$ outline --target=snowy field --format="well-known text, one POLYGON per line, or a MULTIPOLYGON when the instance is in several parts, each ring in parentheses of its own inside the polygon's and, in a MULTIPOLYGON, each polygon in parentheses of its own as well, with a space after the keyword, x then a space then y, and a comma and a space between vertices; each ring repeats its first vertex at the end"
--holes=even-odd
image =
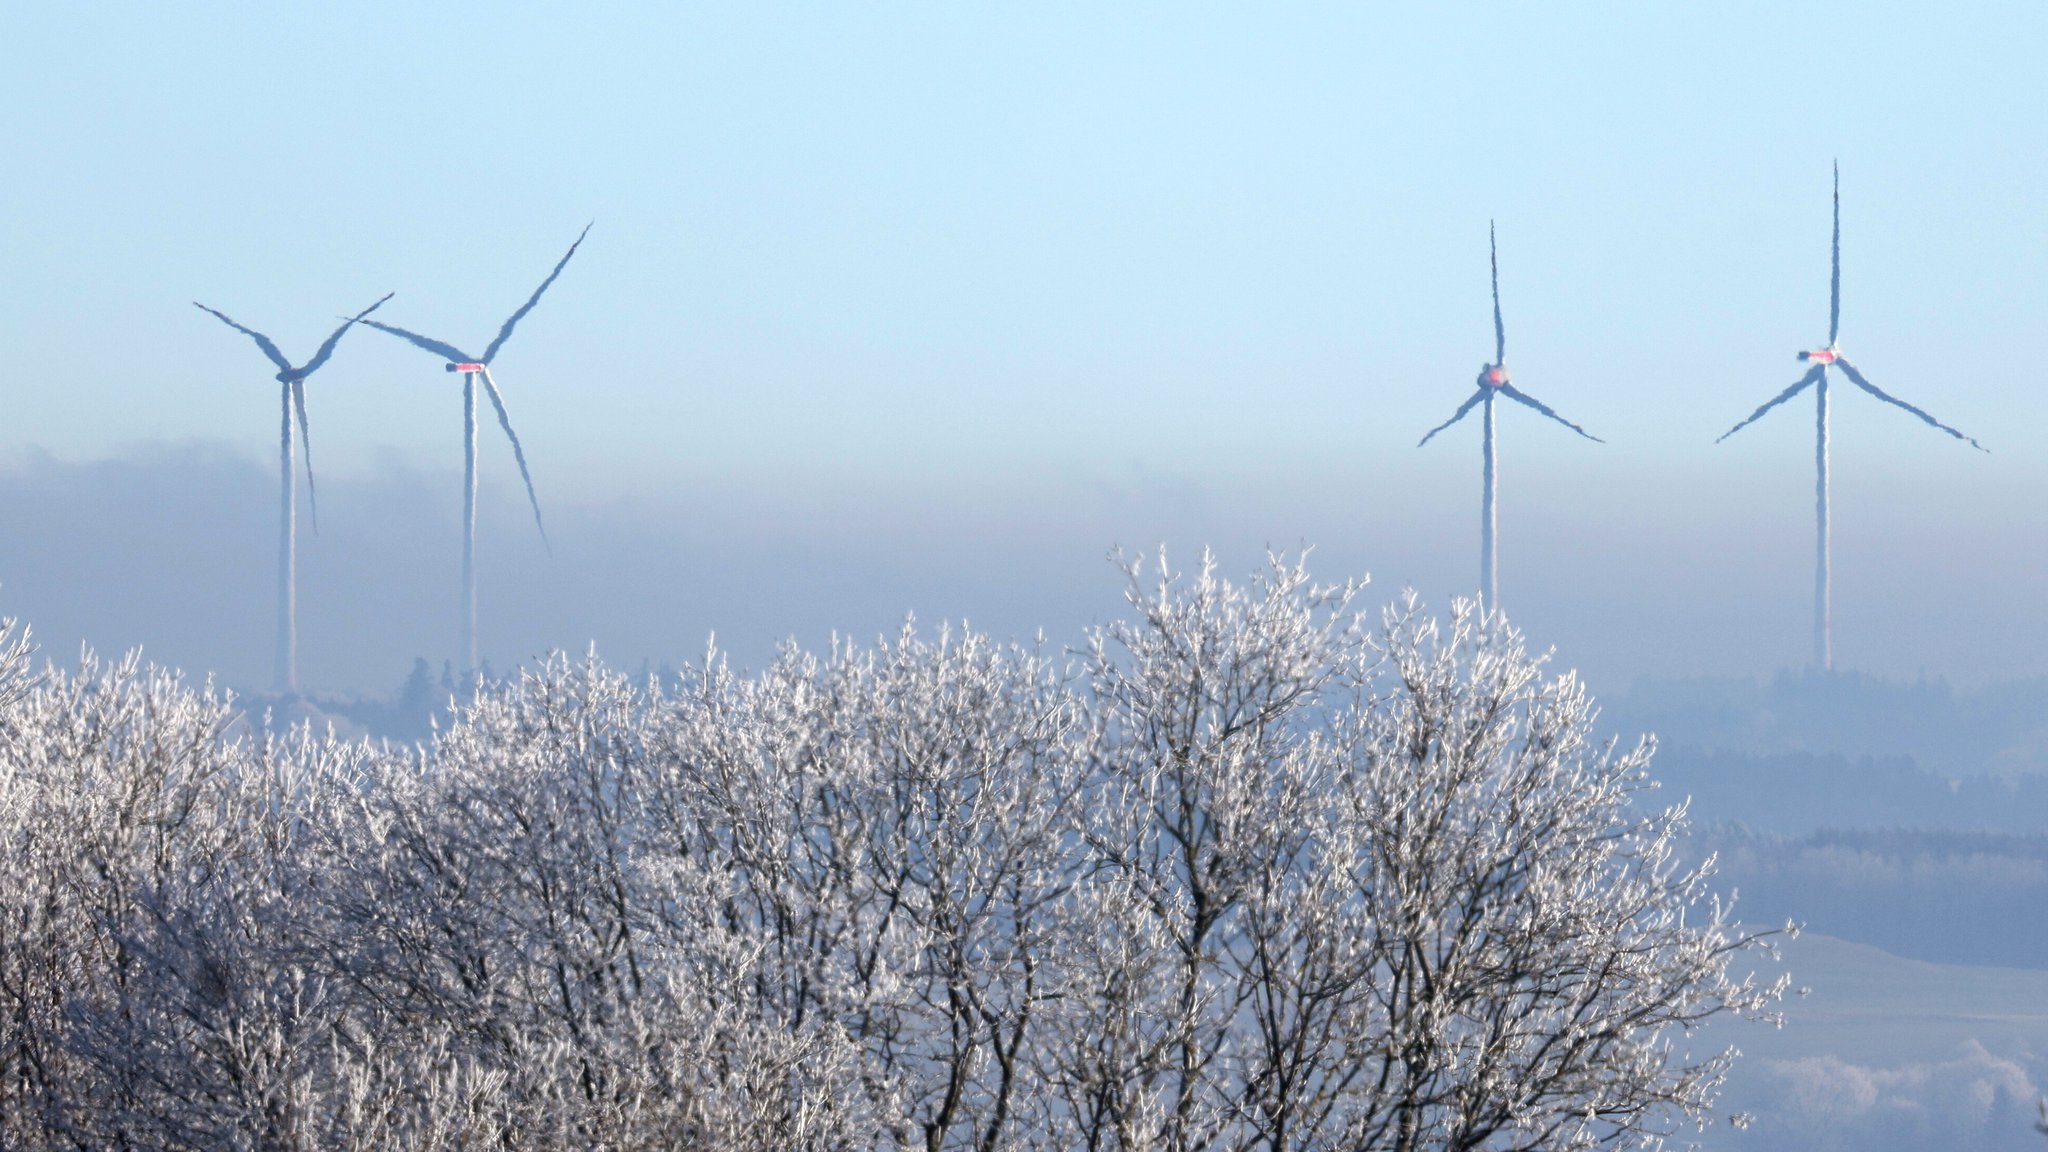
POLYGON ((1721 1111, 1754 1113, 1756 1120, 1747 1132, 1713 1131, 1704 1146, 1740 1152, 1811 1150, 2039 1149, 2043 1138, 2034 1131, 2038 1098, 2048 1081, 2048 971, 1936 964, 1900 958, 1868 946, 1808 932, 1784 947, 1785 965, 1808 994, 1788 1002, 1784 1029, 1739 1024, 1732 1039, 1745 1053, 1728 1084, 1721 1111))

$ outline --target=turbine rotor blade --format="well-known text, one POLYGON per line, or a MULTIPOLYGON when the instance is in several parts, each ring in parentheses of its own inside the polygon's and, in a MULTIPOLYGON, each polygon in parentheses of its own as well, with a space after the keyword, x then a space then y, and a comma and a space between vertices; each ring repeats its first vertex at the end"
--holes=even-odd
POLYGON ((305 400, 304 378, 300 377, 291 381, 292 402, 295 407, 305 461, 308 495, 313 531, 318 535, 317 496, 311 459, 309 426, 305 400))
POLYGON ((487 368, 480 373, 501 425, 512 446, 517 464, 521 473, 544 545, 551 556, 552 548, 542 520, 535 490, 523 451, 523 447, 511 423, 507 409, 491 375, 487 368))
POLYGON ((250 337, 270 360, 283 372, 289 373, 294 370, 277 345, 268 337, 235 321, 223 313, 195 301, 194 306, 212 315, 232 328, 250 337))
POLYGON ((1942 423, 1923 409, 1888 394, 1873 386, 1852 364, 1837 356, 1836 364, 1841 367, 1852 383, 1881 401, 1894 405, 1914 415, 1929 425, 1967 443, 1978 450, 1988 452, 1978 441, 1957 429, 1942 423))
POLYGON ((452 345, 391 325, 364 318, 358 321, 366 326, 397 336, 450 362, 466 362, 473 359, 452 345))
POLYGON ((479 359, 483 363, 489 363, 508 339, 517 323, 531 312, 547 289, 554 283, 594 224, 593 220, 582 232, 546 278, 527 301, 506 321, 479 359))
POLYGON ((1833 218, 1831 280, 1829 347, 1833 348, 1837 342, 1839 325, 1841 266, 1839 195, 1839 165, 1837 161, 1834 168, 1833 218))
POLYGON ((1459 421, 1486 398, 1489 390, 1483 386, 1463 403, 1447 421, 1432 429, 1418 442, 1418 447, 1424 446, 1437 434, 1459 421))
POLYGON ((1759 407, 1754 412, 1716 439, 1717 444, 1724 441, 1738 431, 1754 422, 1771 409, 1791 399, 1801 391, 1819 380, 1824 372, 1825 365, 1816 363, 1799 380, 1776 396, 1759 407))
POLYGON ((1576 432, 1583 437, 1598 443, 1605 443, 1602 439, 1593 435, 1577 424, 1563 417, 1548 406, 1509 384, 1502 384, 1499 389, 1502 394, 1528 407, 1576 432))
POLYGON ((1492 288, 1493 316, 1496 335, 1496 355, 1494 361, 1495 366, 1504 364, 1504 352, 1505 340, 1498 285, 1498 265, 1494 223, 1489 221, 1489 239, 1492 288))
POLYGON ((392 298, 395 293, 388 293, 369 307, 347 320, 330 335, 303 368, 295 370, 296 379, 302 379, 311 374, 323 365, 332 355, 340 340, 352 326, 379 308, 385 302, 392 298))

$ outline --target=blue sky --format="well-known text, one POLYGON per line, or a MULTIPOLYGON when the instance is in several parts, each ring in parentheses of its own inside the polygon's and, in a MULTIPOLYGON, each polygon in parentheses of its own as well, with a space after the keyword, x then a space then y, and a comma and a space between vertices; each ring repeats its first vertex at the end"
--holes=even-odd
MULTIPOLYGON (((79 465, 195 442, 267 459, 276 419, 268 369, 253 349, 188 306, 204 299, 304 355, 340 313, 395 288, 392 322, 480 345, 592 217, 588 245, 496 364, 572 571, 579 513, 660 534, 714 502, 756 538, 825 549, 841 537, 900 541, 899 564, 982 546, 1019 518, 1042 517, 1056 561, 1114 592, 1099 559, 1111 545, 1223 546, 1239 570, 1259 544, 1317 543, 1328 568, 1443 595, 1471 582, 1477 425, 1413 446, 1464 397, 1489 347, 1485 226, 1498 220, 1510 360, 1523 387, 1610 440, 1596 447, 1515 411, 1504 421, 1503 598, 1541 638, 1619 675, 1664 667, 1763 670, 1802 658, 1810 557, 1810 408, 1783 412, 1717 449, 1712 438, 1798 374, 1790 353, 1825 339, 1829 160, 1844 165, 1844 345, 1874 380, 1984 439, 1988 459, 1854 395, 1837 407, 1838 643, 1844 662, 1891 672, 2048 673, 2048 659, 1985 650, 2048 632, 2031 602, 2048 476, 2031 451, 2048 406, 2007 348, 2030 349, 2048 309, 2048 156, 2036 77, 2048 10, 2023 3, 1930 11, 1914 6, 1314 6, 615 5, 247 6, 13 6, 0 12, 0 373, 10 397, 0 456, 79 465)), ((460 466, 459 400, 450 379, 415 349, 363 332, 311 383, 316 461, 337 490, 417 473, 427 493, 460 466)), ((865 585, 875 611, 971 612, 961 583, 865 585)), ((634 629, 567 614, 506 647, 601 640, 631 660, 634 629)), ((516 500, 508 451, 486 438, 486 499, 516 500)), ((689 608, 676 636, 721 626, 717 606, 689 608)), ((1022 585, 1017 619, 1067 612, 1022 585)), ((548 563, 538 548, 507 541, 505 566, 548 563)))

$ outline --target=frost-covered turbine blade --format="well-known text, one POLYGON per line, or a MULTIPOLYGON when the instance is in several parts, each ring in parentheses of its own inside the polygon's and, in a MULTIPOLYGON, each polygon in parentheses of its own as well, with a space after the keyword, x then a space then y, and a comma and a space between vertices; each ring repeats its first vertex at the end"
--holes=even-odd
POLYGON ((1981 451, 1989 451, 1973 438, 1952 427, 1941 422, 1924 410, 1882 391, 1870 383, 1854 366, 1838 356, 1836 363, 1855 385, 1880 400, 1905 410, 1916 416, 1929 425, 1965 442, 1981 451))
POLYGON ((525 317, 536 305, 545 292, 559 276, 595 222, 587 225, 577 239, 533 294, 505 323, 479 359, 483 363, 489 363, 508 339, 517 323, 525 317))
POLYGON ((250 337, 281 372, 289 373, 295 370, 272 340, 263 334, 240 324, 219 311, 194 301, 194 306, 214 316, 232 328, 250 337))
POLYGON ((375 303, 347 320, 326 339, 304 367, 296 370, 295 378, 302 379, 319 369, 332 355, 340 340, 353 325, 362 320, 392 298, 395 293, 387 293, 375 303))
POLYGON ((480 373, 501 425, 512 446, 517 464, 521 473, 544 545, 551 555, 551 544, 546 533, 534 487, 523 451, 523 447, 511 423, 507 409, 490 373, 486 369, 480 373))
POLYGON ((1577 424, 1566 419, 1548 406, 1508 384, 1503 384, 1498 388, 1502 394, 1528 407, 1576 432, 1583 437, 1595 442, 1604 443, 1602 439, 1593 435, 1577 424))
POLYGON ((1836 161, 1834 168, 1833 217, 1830 308, 1829 348, 1833 348, 1837 342, 1839 325, 1841 272, 1840 259, 1839 167, 1836 161))
POLYGON ((305 401, 304 379, 303 375, 290 381, 291 398, 296 412, 304 455, 310 513, 313 530, 318 535, 317 496, 311 459, 309 426, 305 401))
POLYGON ((452 362, 468 362, 473 359, 453 346, 392 325, 364 318, 360 323, 398 337, 452 362))
POLYGON ((1419 441, 1418 447, 1424 446, 1437 434, 1459 421, 1486 398, 1488 391, 1487 387, 1482 387, 1463 403, 1447 421, 1432 429, 1419 441))
POLYGON ((1779 394, 1759 407, 1755 411, 1717 438, 1715 443, 1720 443, 1738 431, 1754 422, 1771 409, 1787 401, 1804 389, 1820 380, 1826 365, 1816 363, 1799 380, 1779 394))
POLYGON ((1496 355, 1494 359, 1494 365, 1504 364, 1504 326, 1501 309, 1498 285, 1498 266, 1494 222, 1489 221, 1489 239, 1494 327, 1496 331, 1496 355))

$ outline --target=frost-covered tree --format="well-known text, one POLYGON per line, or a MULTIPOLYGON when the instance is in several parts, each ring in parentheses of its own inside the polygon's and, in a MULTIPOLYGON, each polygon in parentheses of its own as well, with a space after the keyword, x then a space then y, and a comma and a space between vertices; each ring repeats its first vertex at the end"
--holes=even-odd
POLYGON ((1315 588, 1300 565, 1277 564, 1240 590, 1205 569, 1190 582, 1131 580, 1136 620, 1104 628, 1090 651, 1092 697, 1100 730, 1080 834, 1091 849, 1078 882, 1069 992, 1087 1006, 1050 1051, 1074 1146, 1132 1148, 1566 1148, 1637 1144, 1703 1115, 1731 1055, 1687 1050, 1697 1026, 1715 1014, 1761 1015, 1783 990, 1729 977, 1731 956, 1768 940, 1729 925, 1700 868, 1680 868, 1673 855, 1683 811, 1648 806, 1647 745, 1622 754, 1593 738, 1593 707, 1573 677, 1549 677, 1504 622, 1461 603, 1446 628, 1403 600, 1371 631, 1347 613, 1355 588, 1315 588))
POLYGON ((1356 680, 1373 655, 1347 611, 1353 588, 1312 588, 1302 568, 1278 566, 1243 590, 1218 579, 1208 565, 1187 587, 1169 577, 1163 564, 1150 588, 1135 564, 1129 571, 1136 620, 1111 624, 1094 635, 1086 660, 1096 731, 1076 836, 1087 848, 1069 907, 1063 984, 1072 1005, 1066 1030, 1046 1051, 1069 1146, 1134 1149, 1257 1146, 1262 1130, 1284 1148, 1322 1062, 1342 1058, 1341 1043, 1328 1046, 1330 1019, 1293 1019, 1297 1007, 1320 1017, 1355 1001, 1352 958, 1333 958, 1315 936, 1345 914, 1315 853, 1336 792, 1338 763, 1322 740, 1323 693, 1346 674, 1356 680))
POLYGON ((1770 941, 1731 924, 1698 869, 1672 855, 1684 813, 1650 804, 1647 745, 1623 751, 1595 738, 1593 706, 1571 676, 1550 676, 1503 621, 1460 604, 1441 622, 1404 600, 1374 620, 1354 611, 1357 586, 1316 587, 1300 563, 1276 562, 1240 587, 1203 568, 1182 578, 1130 568, 1132 613, 1068 656, 947 629, 811 655, 790 647, 757 674, 735 672, 714 652, 690 672, 637 684, 596 661, 553 657, 464 703, 418 748, 349 744, 307 730, 259 740, 226 697, 130 659, 33 674, 25 635, 0 625, 0 1146, 25 1148, 1410 1149, 1590 1148, 1642 1144, 1702 1119, 1730 1057, 1696 1035, 1709 1018, 1764 1015, 1779 992, 1734 974, 1737 954, 1770 941))
POLYGON ((1578 1148, 1634 1144, 1704 1114, 1733 1054, 1696 1050, 1698 1026, 1715 1015, 1763 1015, 1786 986, 1729 977, 1731 955, 1767 939, 1729 926, 1726 907, 1706 888, 1709 865, 1682 866, 1674 853, 1684 814, 1647 803, 1649 745, 1624 753, 1594 741, 1592 704, 1573 676, 1548 678, 1502 621, 1459 604, 1447 626, 1419 614, 1411 597, 1385 613, 1381 634, 1385 668, 1344 717, 1347 770, 1339 790, 1353 846, 1341 854, 1372 964, 1364 1000, 1364 1091, 1344 1115, 1345 1145, 1392 1148, 1578 1148))

